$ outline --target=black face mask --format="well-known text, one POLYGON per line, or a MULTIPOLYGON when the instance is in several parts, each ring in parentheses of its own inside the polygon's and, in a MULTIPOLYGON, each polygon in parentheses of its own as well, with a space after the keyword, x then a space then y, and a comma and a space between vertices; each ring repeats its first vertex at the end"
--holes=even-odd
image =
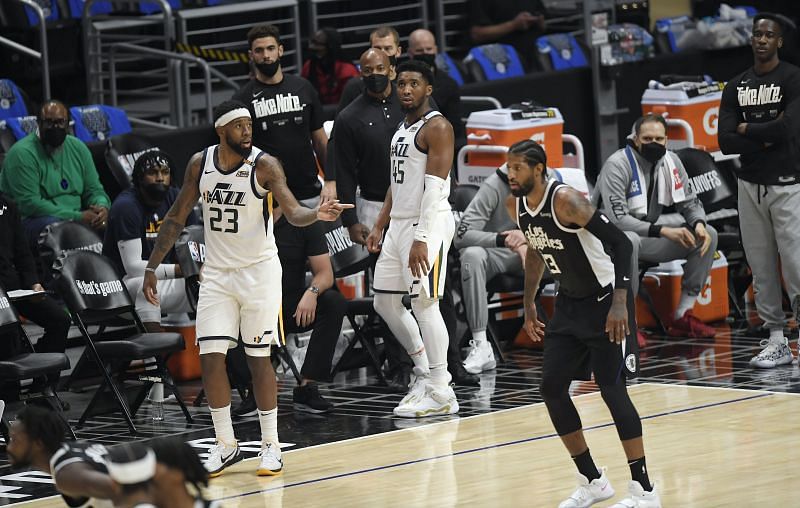
POLYGON ((385 91, 389 83, 389 78, 387 75, 377 74, 372 74, 362 78, 367 90, 373 93, 381 93, 385 91))
POLYGON ((64 142, 67 135, 67 132, 65 128, 55 127, 49 127, 51 128, 42 129, 41 134, 42 143, 52 148, 59 148, 64 142))
POLYGON ((166 184, 160 183, 152 183, 143 186, 142 191, 147 197, 149 199, 154 202, 161 203, 165 198, 168 192, 169 188, 166 184))
POLYGON ((393 55, 388 57, 390 65, 396 67, 397 63, 397 57, 393 55))
POLYGON ((269 78, 273 77, 277 72, 280 66, 280 60, 276 60, 275 62, 269 63, 255 63, 255 67, 264 75, 269 78))
POLYGON ((655 163, 663 157, 666 153, 666 147, 659 143, 653 142, 648 143, 644 143, 640 146, 639 151, 643 158, 652 163, 655 163))
POLYGON ((434 54, 420 54, 413 56, 413 59, 420 61, 428 65, 432 69, 436 68, 435 60, 437 56, 434 54))

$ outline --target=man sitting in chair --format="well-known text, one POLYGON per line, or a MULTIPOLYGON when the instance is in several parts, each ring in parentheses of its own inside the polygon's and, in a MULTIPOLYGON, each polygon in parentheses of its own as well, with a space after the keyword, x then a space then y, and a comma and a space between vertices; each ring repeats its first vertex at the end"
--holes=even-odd
MULTIPOLYGON (((666 149, 667 127, 665 119, 661 115, 647 114, 634 123, 634 134, 625 147, 612 154, 604 164, 598 177, 592 200, 628 237, 633 245, 632 274, 638 274, 638 261, 654 263, 679 259, 686 259, 679 303, 667 331, 671 336, 714 337, 714 328, 704 324, 693 315, 692 309, 710 272, 717 243, 717 232, 706 223, 706 216, 702 204, 689 185, 686 170, 676 154, 666 149), (666 225, 661 219, 663 207, 672 205, 682 217, 684 224, 666 225)), ((634 275, 632 289, 634 296, 638 289, 638 277, 634 275)))

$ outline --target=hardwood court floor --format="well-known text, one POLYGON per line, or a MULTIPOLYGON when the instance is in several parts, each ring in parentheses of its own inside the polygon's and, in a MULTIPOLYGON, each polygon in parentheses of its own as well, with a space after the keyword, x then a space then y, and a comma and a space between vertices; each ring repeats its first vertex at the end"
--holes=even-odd
MULTIPOLYGON (((543 404, 533 405, 465 418, 456 417, 432 424, 285 452, 285 474, 275 478, 257 478, 253 459, 240 463, 211 484, 207 494, 227 507, 436 506, 510 506, 554 507, 574 489, 574 466, 553 431, 543 404)), ((796 423, 800 408, 800 396, 773 392, 645 383, 629 388, 642 417, 650 475, 660 488, 664 507, 704 507, 798 506, 797 489, 791 486, 800 456, 796 423)), ((609 477, 620 499, 626 490, 629 473, 613 424, 598 392, 578 396, 577 401, 589 444, 598 465, 609 466, 609 477)), ((45 507, 64 506, 52 498, 24 506, 45 507)))

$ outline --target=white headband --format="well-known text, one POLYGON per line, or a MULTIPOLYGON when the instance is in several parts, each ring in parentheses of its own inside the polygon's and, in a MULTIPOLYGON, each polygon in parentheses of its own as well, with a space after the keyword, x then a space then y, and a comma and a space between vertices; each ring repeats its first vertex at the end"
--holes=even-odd
POLYGON ((148 449, 146 455, 140 459, 125 463, 117 463, 110 461, 106 461, 106 466, 110 477, 118 483, 129 485, 145 482, 153 478, 156 468, 156 458, 154 452, 148 449))
POLYGON ((218 118, 214 124, 214 128, 221 127, 226 125, 235 119, 243 117, 251 118, 249 110, 245 108, 238 108, 224 114, 218 118))

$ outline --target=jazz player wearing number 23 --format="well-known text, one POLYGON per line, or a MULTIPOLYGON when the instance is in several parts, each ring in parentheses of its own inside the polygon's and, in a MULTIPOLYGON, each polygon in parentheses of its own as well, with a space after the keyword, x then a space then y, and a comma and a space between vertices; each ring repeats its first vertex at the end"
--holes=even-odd
POLYGON ((429 104, 433 77, 430 68, 415 59, 400 65, 397 70, 397 95, 406 116, 391 140, 391 182, 385 201, 367 241, 369 251, 381 253, 376 265, 374 279, 374 307, 406 350, 414 363, 414 376, 408 393, 394 410, 394 415, 402 417, 421 417, 459 412, 458 402, 449 383, 450 376, 446 368, 448 333, 441 314, 438 301, 444 288, 447 253, 454 234, 455 224, 447 198, 450 184, 449 174, 454 150, 452 125, 437 111, 432 111, 429 104), (414 318, 403 304, 402 296, 410 294, 414 318), (391 218, 383 245, 379 247, 382 231, 391 218))
POLYGON ((300 206, 288 188, 279 160, 252 146, 252 122, 249 110, 239 101, 225 101, 214 110, 215 128, 221 142, 194 155, 189 163, 182 188, 162 224, 146 269, 142 292, 151 303, 157 303, 155 269, 173 245, 197 199, 202 197, 206 259, 203 269, 197 312, 197 328, 203 384, 208 401, 217 442, 205 464, 211 476, 219 475, 227 467, 243 459, 233 432, 230 411, 231 392, 225 365, 227 349, 237 346, 237 338, 241 335, 252 377, 262 436, 262 447, 257 475, 277 475, 283 468, 277 433, 277 391, 275 374, 269 359, 271 343, 276 340, 281 298, 281 269, 274 237, 271 213, 273 195, 291 224, 301 227, 319 220, 334 221, 348 205, 342 205, 333 199, 312 210, 300 206))
POLYGON ((560 504, 559 508, 584 508, 615 496, 604 470, 595 466, 583 435, 581 420, 568 392, 572 379, 589 379, 590 369, 612 416, 631 471, 628 497, 612 506, 616 508, 661 508, 659 497, 650 481, 646 469, 640 418, 627 392, 626 380, 638 374, 637 341, 630 331, 636 329, 630 285, 630 259, 633 251, 630 240, 576 190, 547 177, 546 156, 542 147, 532 140, 523 140, 511 146, 508 153, 508 174, 511 193, 507 205, 511 217, 516 220, 528 243, 525 265, 525 329, 533 341, 544 340, 544 360, 540 391, 555 429, 572 457, 578 470, 578 487, 571 496, 560 504), (554 312, 545 332, 543 324, 538 320, 534 300, 545 266, 559 283, 554 312))

